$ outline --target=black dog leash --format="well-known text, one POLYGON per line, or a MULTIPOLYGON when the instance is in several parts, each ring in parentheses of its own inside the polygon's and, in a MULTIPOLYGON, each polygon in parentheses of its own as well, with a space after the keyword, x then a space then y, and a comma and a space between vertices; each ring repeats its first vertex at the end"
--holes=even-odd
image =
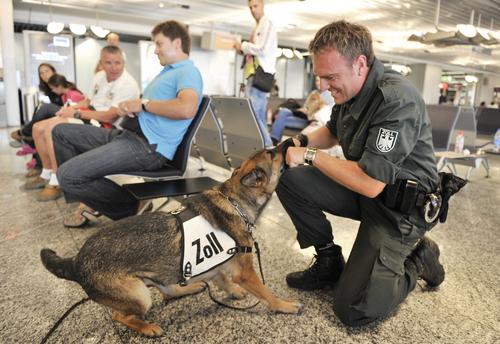
POLYGON ((57 321, 48 332, 42 340, 40 344, 45 344, 49 338, 52 334, 64 320, 75 308, 84 303, 90 300, 90 298, 84 298, 71 306, 57 321))

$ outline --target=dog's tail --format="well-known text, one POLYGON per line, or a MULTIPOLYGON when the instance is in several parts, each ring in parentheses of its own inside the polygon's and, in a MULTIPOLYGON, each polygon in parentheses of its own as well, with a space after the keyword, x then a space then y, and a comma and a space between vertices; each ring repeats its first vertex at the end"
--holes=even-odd
POLYGON ((58 277, 61 278, 77 282, 77 274, 74 265, 73 258, 62 258, 57 255, 53 250, 47 249, 42 249, 40 253, 41 259, 43 264, 46 269, 58 277))

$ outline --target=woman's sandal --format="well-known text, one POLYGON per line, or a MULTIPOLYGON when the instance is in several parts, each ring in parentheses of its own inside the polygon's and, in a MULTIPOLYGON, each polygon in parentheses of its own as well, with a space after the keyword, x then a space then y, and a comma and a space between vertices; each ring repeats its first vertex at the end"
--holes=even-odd
POLYGON ((100 217, 102 214, 97 211, 92 210, 91 208, 86 207, 84 208, 79 208, 74 212, 64 218, 63 223, 64 226, 70 228, 78 228, 82 227, 88 223, 92 219, 88 216, 92 216, 96 218, 100 217))

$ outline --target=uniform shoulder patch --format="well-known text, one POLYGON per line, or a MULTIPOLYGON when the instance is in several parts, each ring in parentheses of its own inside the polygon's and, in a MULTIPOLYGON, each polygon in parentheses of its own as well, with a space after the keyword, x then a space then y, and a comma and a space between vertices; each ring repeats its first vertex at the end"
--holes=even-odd
POLYGON ((385 153, 390 152, 395 146, 396 141, 399 133, 396 131, 391 130, 382 128, 380 128, 376 142, 376 147, 380 152, 385 153))

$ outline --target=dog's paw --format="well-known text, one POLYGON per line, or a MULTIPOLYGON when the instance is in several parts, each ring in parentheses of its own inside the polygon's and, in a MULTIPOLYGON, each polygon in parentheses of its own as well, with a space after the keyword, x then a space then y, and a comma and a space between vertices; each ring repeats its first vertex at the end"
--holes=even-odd
POLYGON ((150 323, 147 323, 141 328, 139 332, 146 336, 151 337, 155 337, 160 336, 163 334, 163 330, 159 325, 150 323))
POLYGON ((240 300, 244 298, 245 298, 248 293, 245 289, 242 288, 235 284, 235 285, 232 286, 230 290, 228 290, 229 297, 233 299, 240 300))
POLYGON ((206 284, 203 282, 194 282, 196 283, 189 284, 188 287, 189 287, 192 294, 194 294, 202 292, 206 289, 206 284))
POLYGON ((291 314, 301 314, 303 310, 304 306, 300 302, 296 301, 290 301, 280 300, 278 304, 274 307, 271 307, 272 310, 277 312, 291 314))

